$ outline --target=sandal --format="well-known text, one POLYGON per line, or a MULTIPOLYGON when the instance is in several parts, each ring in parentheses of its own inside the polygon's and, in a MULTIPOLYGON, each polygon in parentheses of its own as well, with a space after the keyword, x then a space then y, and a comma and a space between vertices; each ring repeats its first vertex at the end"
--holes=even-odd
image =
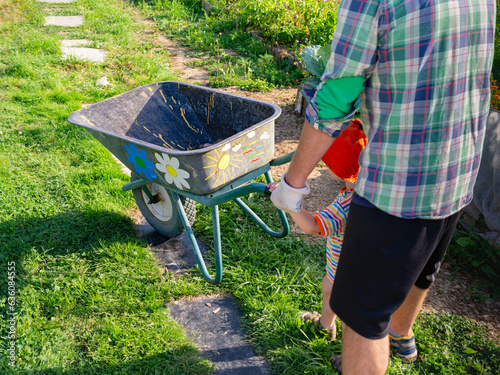
POLYGON ((401 358, 402 362, 408 364, 413 362, 417 360, 418 353, 416 347, 415 341, 415 337, 413 332, 408 336, 402 336, 396 337, 390 329, 389 334, 389 338, 390 344, 396 351, 396 355, 401 358))
POLYGON ((330 359, 331 367, 332 365, 333 370, 340 374, 342 373, 342 366, 341 355, 333 355, 330 359))
POLYGON ((330 341, 334 341, 336 338, 336 326, 334 322, 334 324, 330 329, 326 328, 322 325, 320 320, 322 315, 316 312, 305 312, 301 314, 300 318, 305 322, 306 322, 310 321, 315 327, 321 331, 325 332, 327 334, 330 341))

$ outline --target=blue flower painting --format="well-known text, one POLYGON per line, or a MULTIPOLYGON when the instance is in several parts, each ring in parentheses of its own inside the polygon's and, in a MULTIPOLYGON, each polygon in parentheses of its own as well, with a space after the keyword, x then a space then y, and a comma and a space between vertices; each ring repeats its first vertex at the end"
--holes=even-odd
POLYGON ((134 169, 139 175, 143 173, 147 180, 151 181, 154 178, 158 178, 154 171, 155 167, 155 164, 147 159, 147 156, 145 150, 136 148, 138 147, 134 144, 130 144, 130 146, 124 145, 126 150, 129 155, 127 155, 127 159, 130 163, 134 164, 134 169))

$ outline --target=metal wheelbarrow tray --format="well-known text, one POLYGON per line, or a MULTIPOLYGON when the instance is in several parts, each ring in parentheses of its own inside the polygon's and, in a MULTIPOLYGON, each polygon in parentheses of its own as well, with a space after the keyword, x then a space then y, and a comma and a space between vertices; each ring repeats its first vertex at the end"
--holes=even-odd
POLYGON ((147 221, 159 232, 169 237, 178 236, 185 228, 204 277, 211 283, 219 283, 222 277, 222 264, 218 207, 222 203, 233 200, 266 232, 277 237, 288 235, 289 227, 285 213, 278 210, 283 227, 281 232, 272 231, 239 197, 253 192, 268 194, 265 184, 250 181, 263 174, 268 182, 272 181, 270 167, 288 162, 293 154, 273 160, 274 148, 274 124, 281 111, 277 105, 195 85, 172 81, 166 81, 149 84, 85 107, 71 114, 68 121, 87 130, 126 166, 132 171, 131 182, 123 186, 124 191, 132 190, 137 204, 147 221), (213 279, 209 274, 191 228, 195 215, 195 201, 212 207, 216 274, 213 279))

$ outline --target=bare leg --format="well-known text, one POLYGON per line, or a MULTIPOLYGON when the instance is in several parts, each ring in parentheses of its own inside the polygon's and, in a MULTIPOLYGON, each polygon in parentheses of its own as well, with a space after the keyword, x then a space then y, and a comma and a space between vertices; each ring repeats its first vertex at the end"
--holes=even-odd
POLYGON ((343 323, 342 342, 342 375, 358 374, 373 375, 383 375, 387 371, 389 356, 389 342, 387 336, 381 339, 374 340, 368 339, 358 334, 343 323))
MULTIPOLYGON (((344 375, 356 374, 384 374, 387 369, 389 352, 388 338, 377 340, 370 340, 359 335, 343 323, 342 371, 344 375)), ((403 336, 409 336, 412 332, 411 328, 416 319, 426 297, 428 289, 423 289, 413 286, 403 303, 393 315, 391 322, 391 330, 396 333, 403 336)))
POLYGON ((331 308, 329 303, 333 284, 326 274, 322 281, 322 298, 323 296, 322 305, 322 310, 321 317, 320 321, 323 327, 327 329, 331 328, 334 324, 336 315, 331 308))
POLYGON ((428 289, 423 289, 413 286, 403 303, 392 316, 391 326, 390 327, 392 331, 402 336, 409 336, 411 333, 411 329, 422 306, 428 291, 428 289))

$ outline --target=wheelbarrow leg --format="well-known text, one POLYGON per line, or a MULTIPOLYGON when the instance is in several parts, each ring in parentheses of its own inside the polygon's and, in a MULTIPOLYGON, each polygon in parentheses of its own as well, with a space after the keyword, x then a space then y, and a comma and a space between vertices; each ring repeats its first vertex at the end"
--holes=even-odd
POLYGON ((215 277, 211 277, 206 267, 204 259, 202 255, 188 219, 185 213, 184 208, 178 194, 172 191, 172 194, 183 224, 194 252, 201 271, 205 279, 212 284, 219 284, 222 278, 222 263, 221 244, 220 227, 218 205, 212 206, 212 221, 215 255, 215 260, 216 272, 215 277))

